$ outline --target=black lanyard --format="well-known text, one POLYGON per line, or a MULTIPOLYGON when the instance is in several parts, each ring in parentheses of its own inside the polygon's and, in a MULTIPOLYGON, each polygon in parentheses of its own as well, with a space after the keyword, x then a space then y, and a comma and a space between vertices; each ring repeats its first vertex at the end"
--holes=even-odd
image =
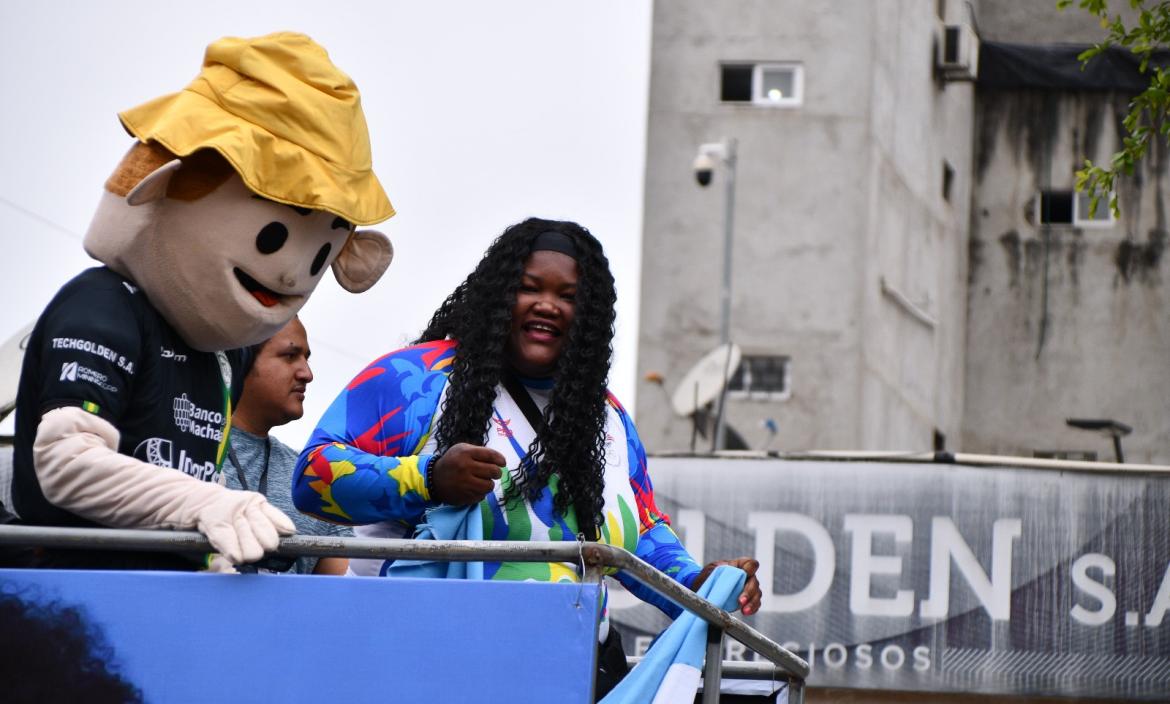
MULTIPOLYGON (((525 417, 539 438, 545 426, 543 416, 525 387, 519 382, 513 374, 505 372, 501 381, 506 391, 510 395, 525 417)), ((592 516, 590 511, 583 512, 574 507, 579 529, 584 534, 586 541, 596 541, 596 526, 593 520, 582 520, 582 516, 592 516)))
MULTIPOLYGON (((259 478, 257 491, 261 494, 267 496, 269 465, 270 461, 270 443, 268 438, 264 438, 265 448, 263 469, 259 478)), ((229 445, 228 450, 228 459, 235 468, 239 482, 244 490, 249 490, 248 483, 244 472, 238 460, 233 447, 229 445)))

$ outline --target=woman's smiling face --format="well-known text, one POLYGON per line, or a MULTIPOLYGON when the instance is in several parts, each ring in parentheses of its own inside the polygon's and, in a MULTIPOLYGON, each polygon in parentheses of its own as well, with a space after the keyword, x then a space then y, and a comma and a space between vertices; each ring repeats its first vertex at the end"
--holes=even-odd
POLYGON ((578 273, 576 261, 568 255, 556 251, 540 250, 531 254, 526 260, 512 313, 511 327, 506 347, 507 358, 512 368, 522 376, 539 378, 551 376, 561 355, 575 314, 578 273))

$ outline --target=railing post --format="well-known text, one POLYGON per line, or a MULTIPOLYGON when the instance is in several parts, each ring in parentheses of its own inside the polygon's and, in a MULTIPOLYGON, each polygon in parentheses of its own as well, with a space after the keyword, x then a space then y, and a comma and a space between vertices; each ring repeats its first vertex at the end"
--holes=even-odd
POLYGON ((804 681, 789 677, 787 684, 787 700, 788 704, 804 704, 804 681))
POLYGON ((703 704, 715 704, 719 702, 722 660, 723 630, 712 624, 708 624, 706 654, 704 667, 703 690, 703 704))

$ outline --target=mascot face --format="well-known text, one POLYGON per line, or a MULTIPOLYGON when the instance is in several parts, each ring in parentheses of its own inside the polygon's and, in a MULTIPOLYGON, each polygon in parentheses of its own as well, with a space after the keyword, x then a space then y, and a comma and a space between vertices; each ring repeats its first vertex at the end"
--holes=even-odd
MULTIPOLYGON (((337 255, 341 252, 352 229, 349 223, 331 214, 280 204, 252 194, 235 174, 209 196, 190 202, 167 200, 160 212, 152 243, 153 264, 170 284, 164 297, 199 297, 198 308, 221 328, 216 336, 242 340, 256 335, 265 340, 285 325, 301 308, 337 255)), ((170 309, 182 304, 178 300, 166 306, 151 298, 157 307, 170 309)))
POLYGON ((354 232, 350 223, 330 213, 281 204, 255 195, 235 173, 208 195, 193 201, 174 200, 164 195, 171 176, 183 166, 176 160, 156 169, 123 199, 107 191, 86 237, 86 250, 116 271, 134 280, 161 314, 192 347, 206 352, 255 344, 271 337, 295 316, 330 266, 344 289, 362 291, 375 283, 390 263, 392 248, 382 234, 369 230, 354 232))

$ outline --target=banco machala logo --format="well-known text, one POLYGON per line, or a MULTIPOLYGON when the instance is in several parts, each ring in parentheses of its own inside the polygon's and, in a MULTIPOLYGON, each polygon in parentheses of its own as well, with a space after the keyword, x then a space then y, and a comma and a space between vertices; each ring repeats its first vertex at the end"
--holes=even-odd
POLYGON ((175 424, 182 432, 187 432, 191 425, 191 419, 196 405, 190 401, 186 393, 178 397, 174 398, 173 407, 175 424))
POLYGON ((59 381, 77 381, 78 362, 74 361, 75 362, 67 362, 62 365, 59 381))
POLYGON ((219 442, 223 436, 224 416, 221 412, 204 409, 190 400, 185 392, 180 396, 173 399, 174 422, 181 432, 188 433, 204 439, 209 439, 219 442))

